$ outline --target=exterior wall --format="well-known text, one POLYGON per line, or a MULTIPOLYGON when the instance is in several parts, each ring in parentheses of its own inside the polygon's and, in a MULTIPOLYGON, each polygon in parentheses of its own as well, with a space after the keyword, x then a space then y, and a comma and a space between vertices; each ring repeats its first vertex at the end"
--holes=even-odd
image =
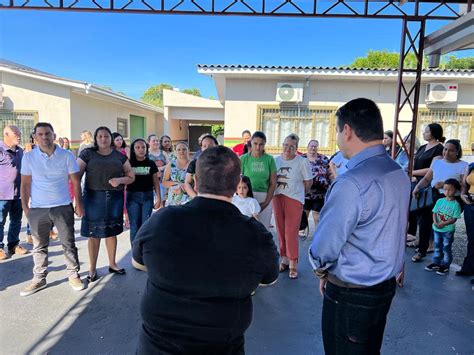
POLYGON ((38 111, 38 121, 43 121, 50 122, 53 126, 57 135, 71 137, 71 129, 70 88, 68 87, 28 78, 4 72, 2 74, 2 85, 4 90, 3 94, 5 99, 4 109, 10 110, 29 111, 38 111))
MULTIPOLYGON (((227 78, 226 82, 225 113, 225 140, 227 145, 231 145, 240 140, 241 133, 244 129, 248 129, 252 132, 260 128, 258 120, 259 106, 279 108, 279 103, 275 101, 277 84, 284 80, 238 79, 227 78)), ((310 81, 309 86, 304 89, 304 100, 301 104, 302 106, 329 107, 338 107, 346 102, 359 97, 364 97, 374 100, 380 108, 384 122, 384 130, 393 130, 394 122, 396 95, 396 82, 378 81, 370 80, 360 81, 344 80, 326 80, 310 81)), ((422 84, 419 109, 436 108, 464 110, 474 110, 474 83, 459 83, 458 100, 456 104, 439 104, 427 106, 425 102, 426 82, 458 82, 454 80, 442 80, 424 80, 422 84)), ((410 124, 400 124, 401 134, 407 134, 410 128, 410 124)), ((409 109, 403 109, 400 119, 410 119, 410 113, 409 109)), ((292 80, 297 83, 303 80, 292 80)), ((286 78, 285 82, 293 82, 286 78)))
POLYGON ((145 117, 146 121, 146 135, 153 133, 161 135, 163 131, 163 116, 155 112, 140 109, 136 109, 111 102, 90 97, 76 93, 71 93, 71 100, 72 140, 76 141, 80 139, 80 133, 86 129, 92 132, 99 126, 103 125, 108 127, 113 131, 117 131, 117 118, 124 118, 128 120, 129 134, 130 132, 130 115, 135 115, 145 117))

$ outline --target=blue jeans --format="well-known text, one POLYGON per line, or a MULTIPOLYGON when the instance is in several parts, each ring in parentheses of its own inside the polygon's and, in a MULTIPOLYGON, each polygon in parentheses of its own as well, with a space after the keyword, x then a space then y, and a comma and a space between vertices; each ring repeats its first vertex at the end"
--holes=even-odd
POLYGON ((126 206, 128 214, 130 225, 130 240, 132 244, 139 229, 143 224, 151 215, 153 209, 154 201, 154 195, 153 191, 139 192, 127 191, 126 206))
POLYGON ((15 200, 0 200, 0 248, 3 249, 4 245, 3 241, 4 239, 4 228, 6 220, 8 214, 10 221, 7 239, 8 243, 7 247, 10 252, 19 244, 19 235, 21 228, 21 224, 22 216, 23 212, 20 198, 15 200))
POLYGON ((434 231, 434 246, 433 263, 444 266, 449 267, 453 259, 452 250, 452 246, 454 238, 454 232, 442 232, 434 231))

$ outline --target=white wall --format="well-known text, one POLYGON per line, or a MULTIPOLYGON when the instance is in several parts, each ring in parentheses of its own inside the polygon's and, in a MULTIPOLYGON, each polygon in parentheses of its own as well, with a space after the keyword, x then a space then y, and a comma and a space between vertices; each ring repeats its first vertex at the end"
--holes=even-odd
POLYGON ((70 137, 71 133, 70 114, 70 88, 68 87, 28 78, 8 73, 2 72, 2 85, 4 89, 3 95, 5 99, 4 109, 10 110, 29 111, 37 111, 39 121, 43 121, 50 122, 53 126, 57 135, 70 137))

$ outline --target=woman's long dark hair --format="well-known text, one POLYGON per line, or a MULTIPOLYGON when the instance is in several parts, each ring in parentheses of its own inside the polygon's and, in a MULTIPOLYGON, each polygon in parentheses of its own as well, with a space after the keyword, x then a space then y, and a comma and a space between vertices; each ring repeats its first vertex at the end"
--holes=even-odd
MULTIPOLYGON (((160 150, 164 150, 163 147, 163 139, 166 138, 168 138, 172 143, 171 137, 167 135, 162 135, 159 140, 159 148, 160 150)), ((173 150, 173 146, 171 143, 169 150, 169 152, 172 152, 173 150)))
POLYGON ((241 182, 245 183, 247 185, 248 189, 247 197, 254 197, 253 192, 251 181, 249 177, 242 175, 241 178, 241 182))
POLYGON ((145 145, 146 149, 145 160, 149 160, 149 146, 145 139, 139 138, 137 138, 132 142, 130 150, 130 162, 131 166, 135 166, 138 161, 136 157, 135 150, 134 152, 135 144, 138 142, 143 142, 145 145))
POLYGON ((111 130, 108 127, 104 126, 100 126, 95 130, 93 138, 94 138, 93 148, 92 149, 97 151, 99 148, 97 142, 97 137, 98 133, 100 130, 104 130, 108 132, 111 138, 111 148, 114 148, 114 142, 111 130))
MULTIPOLYGON (((121 137, 123 142, 122 143, 121 148, 126 148, 127 145, 123 137, 120 133, 116 132, 113 132, 112 135, 112 142, 114 142, 114 141, 117 137, 121 137)), ((115 143, 114 146, 115 148, 115 143)))
POLYGON ((445 144, 451 144, 456 147, 457 152, 457 156, 456 154, 457 159, 463 158, 462 157, 462 147, 460 143, 460 140, 456 139, 451 139, 447 141, 446 140, 445 144))

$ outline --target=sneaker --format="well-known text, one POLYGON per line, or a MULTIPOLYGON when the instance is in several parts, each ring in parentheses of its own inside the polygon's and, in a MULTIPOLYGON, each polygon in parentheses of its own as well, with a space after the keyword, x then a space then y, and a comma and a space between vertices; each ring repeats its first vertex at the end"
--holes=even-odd
POLYGON ((32 245, 33 245, 33 241, 32 236, 31 234, 26 234, 26 243, 32 245))
POLYGON ((425 267, 425 270, 428 271, 436 271, 440 269, 440 265, 436 264, 437 263, 433 263, 425 267))
POLYGON ((45 279, 44 279, 40 281, 32 281, 32 283, 26 287, 23 291, 20 292, 20 296, 24 297, 27 296, 31 295, 47 287, 47 284, 45 279))
POLYGON ((412 257, 412 262, 419 262, 426 256, 420 253, 418 253, 416 254, 412 257))
POLYGON ((7 253, 2 249, 0 249, 0 260, 5 260, 9 258, 11 256, 7 253))
POLYGON ((85 287, 80 277, 72 277, 70 278, 69 279, 69 284, 73 290, 78 291, 80 291, 84 289, 85 287))
POLYGON ((24 255, 29 253, 29 251, 23 247, 19 245, 17 245, 10 253, 10 254, 14 255, 12 254, 24 255))
POLYGON ((449 272, 449 267, 445 266, 440 266, 438 270, 435 272, 439 275, 447 275, 449 272))

